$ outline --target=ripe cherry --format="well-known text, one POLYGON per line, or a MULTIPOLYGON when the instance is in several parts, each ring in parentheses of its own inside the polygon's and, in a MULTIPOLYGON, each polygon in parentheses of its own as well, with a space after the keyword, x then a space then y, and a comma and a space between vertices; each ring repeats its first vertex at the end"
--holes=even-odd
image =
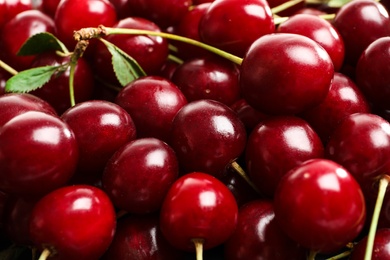
POLYGON ((361 188, 351 174, 340 165, 332 161, 323 159, 314 159, 306 162, 288 172, 281 180, 275 193, 274 205, 275 209, 275 217, 282 230, 288 234, 292 239, 301 245, 311 250, 326 253, 332 253, 343 248, 349 242, 356 238, 361 231, 364 225, 366 214, 365 201, 361 188))
POLYGON ((50 256, 56 257, 56 259, 99 259, 108 248, 113 238, 116 225, 116 217, 113 205, 107 195, 101 190, 95 187, 86 185, 76 185, 72 186, 66 186, 55 190, 48 194, 38 201, 33 210, 31 215, 30 228, 30 236, 36 246, 50 252, 50 256))
POLYGON ((172 184, 178 178, 178 163, 173 149, 161 140, 154 138, 140 138, 125 145, 114 154, 107 164, 102 179, 102 184, 104 189, 110 197, 116 207, 131 213, 142 214, 154 212, 160 209, 163 200, 172 184))
POLYGON ((180 110, 175 117, 171 127, 170 144, 175 151, 179 161, 183 173, 188 173, 194 171, 200 171, 205 172, 217 177, 221 177, 226 167, 233 161, 240 156, 244 150, 246 142, 246 134, 244 126, 235 113, 227 106, 217 101, 211 100, 199 100, 188 103, 180 110))
MULTIPOLYGON (((390 244, 390 229, 386 228, 381 228, 383 229, 378 229, 375 235, 373 252, 372 259, 382 260, 389 259, 390 257, 390 252, 389 248, 390 244)), ((365 255, 365 252, 367 244, 367 237, 365 237, 359 241, 353 248, 352 252, 349 259, 352 260, 363 260, 365 255)))
POLYGON ((176 248, 187 251, 195 251, 194 243, 200 240, 204 249, 212 248, 225 242, 233 232, 236 226, 237 221, 238 209, 234 197, 225 185, 217 179, 211 175, 199 172, 194 172, 185 175, 176 180, 169 190, 164 200, 160 213, 160 228, 165 238, 176 248))
POLYGON ((328 54, 319 44, 305 36, 286 33, 279 33, 262 36, 254 42, 246 53, 241 66, 240 81, 242 95, 251 106, 267 114, 279 115, 294 114, 302 112, 319 104, 324 100, 329 90, 330 84, 333 78, 334 70, 332 61, 328 54), (277 58, 275 58, 275 53, 278 53, 277 58))

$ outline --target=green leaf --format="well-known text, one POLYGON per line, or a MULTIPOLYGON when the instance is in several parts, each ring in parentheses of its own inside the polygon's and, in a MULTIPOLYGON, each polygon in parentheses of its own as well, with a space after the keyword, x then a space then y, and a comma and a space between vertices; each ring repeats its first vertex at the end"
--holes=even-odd
POLYGON ((39 33, 32 36, 27 40, 26 41, 19 50, 18 54, 17 55, 21 56, 34 55, 48 51, 53 50, 51 51, 56 51, 56 50, 60 51, 64 53, 69 53, 69 52, 63 43, 57 38, 52 34, 47 32, 42 32, 44 33, 39 33))
POLYGON ((143 76, 146 76, 146 73, 144 71, 136 61, 126 53, 113 44, 103 39, 100 40, 105 44, 112 56, 112 62, 115 74, 118 80, 122 86, 124 86, 136 79, 143 76))
POLYGON ((48 66, 38 67, 22 71, 7 80, 5 88, 6 92, 16 92, 23 93, 27 92, 32 91, 41 87, 50 80, 51 76, 59 70, 59 69, 64 66, 60 65, 55 66, 48 66))

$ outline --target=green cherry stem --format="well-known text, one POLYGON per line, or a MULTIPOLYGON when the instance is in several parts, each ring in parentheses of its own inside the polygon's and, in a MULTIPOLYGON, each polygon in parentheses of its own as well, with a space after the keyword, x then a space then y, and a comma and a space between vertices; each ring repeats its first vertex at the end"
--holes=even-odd
POLYGON ((344 252, 343 252, 339 254, 326 259, 327 260, 336 260, 343 259, 350 255, 351 253, 351 251, 349 250, 344 252))
POLYGON ((377 198, 372 218, 368 235, 366 249, 365 253, 364 260, 371 260, 373 251, 375 236, 377 228, 380 213, 385 195, 386 193, 387 187, 390 181, 390 177, 388 175, 384 175, 380 178, 379 182, 379 186, 377 198))
POLYGON ((242 167, 235 161, 232 161, 230 165, 253 189, 259 194, 261 194, 261 192, 260 191, 250 179, 242 167))
POLYGON ((45 248, 40 255, 39 259, 37 260, 45 260, 49 257, 51 253, 49 249, 47 248, 45 248))
POLYGON ((204 240, 202 239, 192 239, 193 244, 194 242, 196 255, 196 260, 203 260, 203 246, 204 240))
POLYGON ((278 6, 272 8, 271 10, 273 14, 276 14, 287 9, 304 1, 305 0, 292 0, 288 1, 278 6))
POLYGON ((12 75, 14 75, 18 74, 18 71, 17 71, 13 68, 1 60, 0 61, 0 67, 2 68, 12 75))

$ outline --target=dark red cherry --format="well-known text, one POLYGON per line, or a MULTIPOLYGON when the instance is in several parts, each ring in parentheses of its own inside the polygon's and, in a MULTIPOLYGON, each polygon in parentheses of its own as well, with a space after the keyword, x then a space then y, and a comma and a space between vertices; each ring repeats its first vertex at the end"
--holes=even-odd
POLYGON ((30 235, 35 245, 40 248, 49 250, 54 259, 99 259, 108 248, 113 238, 116 225, 116 217, 113 205, 107 195, 101 190, 92 186, 84 185, 76 185, 63 187, 53 191, 45 196, 37 202, 31 215, 30 228, 30 235))
MULTIPOLYGON (((53 106, 59 115, 60 115, 71 106, 70 97, 69 84, 70 70, 68 67, 66 70, 53 75, 49 81, 40 88, 30 92, 46 101, 52 106, 53 106)), ((76 104, 90 99, 92 96, 94 85, 94 76, 89 64, 88 64, 84 58, 79 58, 74 73, 74 95, 76 104)), ((35 58, 32 64, 32 67, 38 67, 51 65, 52 66, 56 66, 68 63, 71 57, 62 57, 57 55, 53 52, 48 52, 39 55, 35 58)))
POLYGON ((117 227, 114 238, 109 248, 102 259, 108 260, 112 259, 125 260, 143 259, 174 260, 184 259, 184 253, 170 245, 161 232, 159 222, 159 214, 148 214, 146 215, 129 215, 119 219, 117 225, 117 227))
POLYGON ((194 239, 202 240, 204 249, 212 248, 225 242, 231 235, 236 227, 238 211, 237 205, 233 195, 225 185, 217 179, 209 174, 198 172, 194 172, 185 175, 176 180, 169 190, 164 200, 160 213, 160 228, 165 238, 176 248, 187 251, 195 251, 194 239))
POLYGON ((54 33, 55 29, 55 25, 52 18, 40 11, 36 10, 28 10, 20 13, 6 23, 1 32, 1 36, 3 52, 5 56, 4 61, 16 70, 24 70, 30 68, 32 62, 34 58, 34 55, 24 56, 18 56, 17 53, 26 40, 35 34, 45 32, 54 33))
POLYGON ((351 1, 340 8, 333 21, 333 24, 341 35, 345 45, 345 62, 355 66, 363 51, 368 47, 368 45, 377 39, 384 36, 390 36, 390 21, 388 13, 384 6, 379 2, 368 0, 359 0, 355 1, 351 1))
POLYGON ((273 33, 275 29, 272 13, 267 1, 261 0, 232 0, 228 1, 220 0, 215 0, 210 6, 199 22, 199 35, 203 42, 237 55, 242 57, 253 42, 260 37, 267 34, 273 33))
POLYGON ((2 126, 14 117, 20 114, 30 111, 38 111, 46 113, 55 116, 57 115, 53 107, 51 106, 45 101, 40 98, 30 94, 24 93, 10 93, 0 96, 0 110, 2 111, 0 114, 0 127, 2 126))
POLYGON ((351 79, 343 74, 336 72, 333 79, 327 96, 319 105, 311 109, 306 110, 301 116, 309 123, 320 137, 325 145, 334 130, 342 121, 342 120, 351 114, 356 113, 369 113, 370 109, 368 101, 361 91, 351 79))
POLYGON ((327 52, 318 44, 307 37, 301 35, 285 33, 269 34, 261 37, 252 44, 245 56, 241 65, 240 82, 242 94, 250 106, 267 114, 294 114, 302 112, 319 104, 324 100, 328 92, 334 73, 333 63, 327 52))
POLYGON ((263 259, 286 260, 284 259, 298 260, 305 259, 307 250, 301 247, 287 236, 280 228, 278 224, 275 220, 274 208, 272 202, 267 200, 255 200, 245 204, 239 208, 237 226, 234 232, 224 244, 225 260, 232 260, 263 259))
POLYGON ((53 17, 54 18, 56 10, 61 0, 46 0, 44 1, 42 0, 42 11, 51 17, 53 17))
POLYGON ((217 57, 206 57, 204 58, 196 58, 186 61, 177 67, 172 77, 172 81, 177 85, 186 97, 188 101, 193 101, 203 99, 209 99, 216 100, 224 104, 229 106, 231 105, 240 98, 239 73, 239 68, 231 62, 217 57))
POLYGON ((287 173, 281 180, 275 193, 274 203, 275 217, 281 229, 285 232, 295 241, 299 244, 311 250, 324 253, 333 253, 341 249, 349 242, 353 241, 361 231, 365 222, 366 212, 364 196, 359 185, 350 173, 340 165, 332 161, 323 159, 314 159, 306 162, 287 173))
POLYGON ((162 141, 155 138, 140 138, 129 143, 117 151, 109 161, 106 166, 102 179, 102 184, 104 189, 110 197, 116 207, 131 213, 142 214, 159 211, 164 198, 173 182, 177 179, 179 172, 177 159, 172 148, 162 141))
POLYGON ((113 26, 117 22, 117 18, 115 8, 108 0, 86 0, 82 1, 76 0, 64 0, 59 3, 54 18, 56 30, 56 34, 65 45, 72 50, 76 44, 76 42, 73 37, 73 31, 88 27, 95 27, 102 25, 109 27, 113 26))
POLYGON ((231 162, 239 157, 244 150, 246 142, 246 134, 244 126, 235 113, 227 106, 217 101, 211 100, 198 100, 187 104, 178 112, 174 119, 171 130, 170 143, 177 154, 182 171, 186 173, 194 171, 200 171, 205 172, 217 177, 221 177, 225 169, 231 162))
POLYGON ((76 139, 73 132, 66 123, 62 121, 57 117, 42 112, 30 111, 19 115, 8 121, 4 126, 0 128, 0 189, 6 193, 15 194, 28 195, 37 194, 41 195, 53 190, 65 184, 71 177, 74 173, 78 158, 78 149, 76 139))
MULTIPOLYGON (((373 248, 373 252, 371 260, 372 259, 378 260, 382 260, 389 259, 390 257, 390 249, 389 251, 390 243, 390 229, 388 228, 381 228, 376 231, 373 248)), ((351 260, 363 260, 365 256, 365 254, 367 243, 367 236, 357 242, 357 244, 353 246, 352 252, 349 258, 351 260)))
POLYGON ((253 182, 259 189, 262 193, 271 198, 273 197, 277 186, 283 176, 290 170, 310 159, 321 158, 324 156, 324 148, 320 139, 316 133, 307 122, 299 118, 290 116, 290 117, 285 116, 283 117, 275 117, 264 120, 256 126, 249 136, 245 152, 246 164, 247 170, 250 177, 253 182))
POLYGON ((115 8, 117 14, 117 18, 120 19, 122 19, 130 16, 132 13, 131 9, 130 9, 128 4, 129 0, 109 0, 109 1, 115 8))
POLYGON ((100 100, 92 100, 80 103, 66 111, 62 114, 61 119, 68 124, 75 134, 80 152, 76 175, 74 177, 76 181, 91 178, 94 180, 101 177, 105 166, 110 157, 122 146, 136 138, 136 129, 133 121, 128 113, 122 108, 114 103, 100 100))
POLYGON ((7 21, 7 16, 8 12, 7 7, 5 0, 0 0, 0 28, 4 27, 3 26, 7 21))
POLYGON ((322 46, 327 52, 332 60, 334 67, 334 71, 339 71, 343 63, 344 59, 345 50, 344 49, 344 43, 339 33, 331 23, 324 19, 320 17, 315 15, 305 14, 297 14, 292 16, 287 20, 279 25, 276 32, 283 33, 293 33, 301 35, 308 37, 312 39, 322 46))
POLYGON ((390 126, 389 122, 377 115, 366 113, 355 113, 345 118, 334 131, 329 140, 325 150, 326 157, 337 162, 347 169, 362 185, 366 182, 371 182, 385 171, 390 164, 390 126))
POLYGON ((390 109, 390 106, 388 101, 390 97, 390 87, 389 89, 390 80, 384 76, 390 73, 390 69, 388 66, 384 66, 390 56, 390 36, 377 39, 368 46, 361 55, 356 67, 356 82, 358 86, 362 91, 370 102, 372 102, 373 106, 383 109, 390 109))
POLYGON ((177 113, 187 102, 186 98, 177 86, 170 81, 157 76, 146 76, 133 81, 123 88, 118 94, 114 102, 125 109, 131 115, 136 127, 138 137, 155 137, 164 141, 168 140, 172 123, 174 118, 177 113))

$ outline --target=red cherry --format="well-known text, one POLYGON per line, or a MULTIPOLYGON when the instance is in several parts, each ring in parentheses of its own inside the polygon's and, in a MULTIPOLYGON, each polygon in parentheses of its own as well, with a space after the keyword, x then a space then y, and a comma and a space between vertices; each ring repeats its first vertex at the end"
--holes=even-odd
POLYGON ((238 210, 234 197, 225 185, 217 179, 211 175, 199 172, 195 172, 184 175, 174 182, 164 200, 160 214, 160 224, 161 230, 165 238, 176 248, 187 251, 194 251, 195 249, 193 242, 194 238, 202 240, 204 249, 212 248, 225 242, 233 232, 236 226, 238 210))
POLYGON ((199 34, 203 42, 237 55, 242 56, 253 42, 260 37, 267 34, 273 33, 275 29, 272 13, 267 1, 261 0, 232 0, 228 1, 220 0, 215 0, 210 6, 199 22, 199 34))
POLYGON ((263 259, 283 260, 287 259, 296 260, 306 259, 306 250, 288 237, 279 227, 275 220, 274 208, 271 201, 263 200, 255 200, 245 204, 239 209, 237 226, 234 232, 224 244, 225 260, 232 260, 263 259))
POLYGON ((288 172, 281 180, 275 193, 274 205, 275 207, 275 217, 281 228, 285 232, 295 241, 306 248, 323 253, 332 253, 343 248, 349 242, 356 238, 364 226, 366 214, 365 202, 364 197, 359 185, 349 172, 345 170, 342 166, 332 161, 321 159, 312 159, 288 172))
POLYGON ((74 173, 78 158, 78 149, 76 139, 73 132, 66 123, 62 121, 57 117, 41 112, 33 111, 29 111, 15 117, 6 123, 0 130, 0 189, 7 193, 13 194, 30 195, 34 194, 41 195, 53 190, 65 184, 71 177, 74 173))
POLYGON ((304 36, 300 35, 284 33, 269 34, 261 37, 252 44, 245 56, 241 65, 240 82, 242 94, 250 106, 267 114, 293 114, 302 112, 319 104, 324 100, 328 92, 334 73, 333 64, 328 54, 322 47, 312 40, 304 36), (278 54, 276 59, 275 53, 278 54))
POLYGON ((245 153, 247 170, 250 177, 253 182, 259 189, 265 195, 271 198, 273 197, 277 186, 281 179, 288 171, 310 159, 321 158, 324 156, 324 148, 320 139, 316 133, 306 121, 296 117, 286 117, 276 117, 267 119, 258 124, 249 136, 245 153))
POLYGON ((55 13, 59 4, 61 0, 42 0, 42 11, 51 17, 53 17, 54 19, 55 13))
POLYGON ((63 187, 53 191, 38 201, 33 210, 30 223, 30 234, 31 238, 36 245, 43 249, 48 249, 53 257, 57 259, 99 259, 108 248, 113 238, 116 225, 116 217, 113 205, 107 195, 101 189, 86 185, 76 185, 63 187))
POLYGON ((154 138, 140 138, 129 143, 117 151, 109 161, 106 166, 102 179, 102 184, 104 189, 110 197, 114 205, 120 209, 131 213, 142 214, 154 212, 160 209, 163 200, 172 184, 178 178, 178 163, 173 149, 161 140, 154 138))
MULTIPOLYGON (((381 260, 389 259, 390 257, 390 252, 389 248, 390 244, 390 229, 388 228, 383 228, 377 230, 375 235, 372 259, 381 260)), ((367 243, 367 237, 365 237, 359 241, 356 245, 354 245, 352 252, 349 258, 351 260, 362 260, 364 259, 367 243)))
POLYGON ((221 177, 225 169, 231 162, 239 157, 244 150, 246 142, 246 134, 244 126, 235 113, 227 106, 217 101, 211 100, 198 100, 187 104, 177 113, 172 124, 170 139, 170 144, 177 154, 181 168, 184 173, 195 171, 200 171, 205 172, 217 177, 221 177))

